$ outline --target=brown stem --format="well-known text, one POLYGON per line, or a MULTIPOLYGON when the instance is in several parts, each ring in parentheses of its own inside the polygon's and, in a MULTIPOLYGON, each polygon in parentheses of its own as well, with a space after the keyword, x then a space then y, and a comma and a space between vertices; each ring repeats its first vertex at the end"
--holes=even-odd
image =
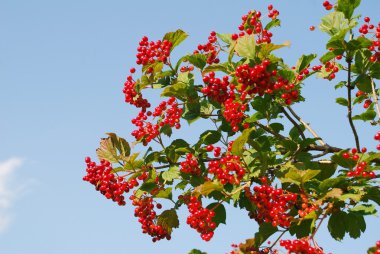
POLYGON ((303 125, 314 137, 318 139, 318 141, 321 145, 325 145, 325 143, 311 127, 308 123, 304 122, 295 112, 290 106, 287 107, 291 113, 299 122, 303 124, 303 125))
POLYGON ((348 64, 348 68, 347 87, 347 91, 348 103, 347 107, 348 111, 347 115, 349 122, 351 128, 353 133, 356 145, 357 150, 360 151, 360 147, 359 138, 354 124, 352 118, 352 97, 351 99, 353 87, 351 85, 351 70, 352 58, 347 57, 346 60, 346 61, 348 64))

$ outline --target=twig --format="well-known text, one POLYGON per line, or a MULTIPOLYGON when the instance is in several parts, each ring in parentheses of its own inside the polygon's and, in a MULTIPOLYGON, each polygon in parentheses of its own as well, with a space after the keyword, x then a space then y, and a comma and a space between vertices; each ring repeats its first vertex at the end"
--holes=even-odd
POLYGON ((277 243, 288 230, 286 230, 282 232, 279 236, 269 248, 271 250, 277 243))
POLYGON ((318 141, 321 145, 325 145, 325 143, 311 127, 308 123, 304 122, 295 112, 290 106, 287 107, 291 113, 299 122, 303 124, 303 125, 314 137, 318 139, 318 141))
POLYGON ((360 147, 359 138, 354 124, 352 118, 352 100, 351 95, 352 97, 351 91, 352 93, 353 88, 351 85, 351 68, 352 58, 348 58, 347 56, 346 62, 348 63, 348 68, 347 87, 348 103, 347 107, 348 111, 347 118, 348 116, 350 126, 352 130, 354 137, 357 150, 360 151, 360 147))
POLYGON ((379 120, 380 118, 380 109, 378 101, 378 97, 375 89, 375 86, 373 78, 371 78, 371 84, 372 88, 373 96, 375 103, 377 113, 379 120))
POLYGON ((306 138, 304 134, 302 129, 301 129, 299 125, 286 111, 282 106, 281 109, 281 110, 288 119, 296 128, 304 141, 306 138))

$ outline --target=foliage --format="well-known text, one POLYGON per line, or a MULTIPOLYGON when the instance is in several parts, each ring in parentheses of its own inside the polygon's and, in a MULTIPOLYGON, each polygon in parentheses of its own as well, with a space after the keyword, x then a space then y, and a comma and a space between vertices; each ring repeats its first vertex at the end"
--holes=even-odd
MULTIPOLYGON (((142 111, 131 121, 137 128, 131 133, 135 140, 132 145, 112 132, 101 141, 97 153, 99 165, 86 157, 87 173, 84 179, 92 184, 105 196, 121 205, 125 205, 125 194, 133 190, 130 200, 136 208, 135 216, 139 218, 144 233, 151 235, 154 241, 171 238, 172 230, 180 226, 177 210, 187 207, 189 212, 187 223, 199 232, 203 240, 210 240, 221 223, 226 224, 226 206, 234 206, 246 211, 260 226, 254 237, 235 247, 234 253, 277 253, 282 246, 291 253, 323 253, 314 238, 321 225, 327 226, 332 238, 340 242, 344 237, 359 238, 366 229, 365 216, 376 214, 380 199, 377 173, 380 168, 380 153, 361 147, 354 120, 363 121, 375 125, 379 124, 378 92, 375 81, 380 78, 380 26, 374 36, 367 31, 376 31, 366 16, 364 25, 359 28, 360 16, 354 14, 361 0, 339 0, 334 6, 326 1, 323 5, 329 12, 321 21, 320 30, 329 36, 326 46, 327 52, 319 58, 322 63, 313 65, 318 58, 317 54, 302 55, 292 68, 273 53, 288 44, 272 44, 272 29, 280 25, 279 12, 270 4, 267 24, 259 11, 251 11, 243 16, 238 34, 219 34, 211 32, 207 43, 198 45, 194 53, 183 56, 176 63, 170 54, 188 35, 182 30, 168 33, 160 40, 154 42, 145 37, 140 41, 136 63, 141 66, 140 78, 135 78, 136 69, 132 67, 124 87, 125 101, 142 111), (336 102, 347 109, 348 122, 353 134, 353 149, 329 146, 292 108, 292 104, 303 103, 302 87, 312 75, 334 82, 339 71, 348 73, 347 79, 337 83, 335 89, 347 89, 347 97, 337 97, 336 102), (172 135, 185 123, 191 124, 196 121, 211 121, 216 128, 204 130, 193 145, 184 139, 171 139, 172 135), (147 89, 159 89, 163 101, 154 109, 142 93, 147 89), (131 148, 139 144, 147 146, 145 154, 131 153, 131 148), (159 214, 162 199, 170 200, 173 205, 159 214), (352 108, 362 104, 361 112, 353 117, 352 108), (300 240, 280 240, 287 233, 300 240), (268 247, 265 243, 272 235, 278 239, 268 247), (293 127, 287 131, 282 122, 290 121, 293 127), (360 36, 353 37, 357 29, 360 36), (351 97, 356 91, 356 99, 351 97)), ((204 253, 195 249, 189 253, 204 253)), ((380 132, 374 138, 380 141, 380 132)))

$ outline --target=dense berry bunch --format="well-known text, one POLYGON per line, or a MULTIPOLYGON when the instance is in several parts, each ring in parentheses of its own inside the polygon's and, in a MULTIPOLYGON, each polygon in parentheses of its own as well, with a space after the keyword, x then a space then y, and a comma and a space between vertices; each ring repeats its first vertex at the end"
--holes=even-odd
POLYGON ((192 154, 190 153, 186 155, 186 160, 180 163, 181 168, 180 169, 182 172, 191 174, 196 175, 200 175, 201 173, 201 169, 199 168, 199 164, 197 158, 192 154))
POLYGON ((208 172, 215 175, 217 179, 219 179, 222 184, 228 184, 226 183, 235 184, 239 185, 241 180, 244 176, 246 171, 245 170, 241 165, 240 156, 226 155, 223 157, 219 159, 221 160, 216 160, 208 162, 208 172))
POLYGON ((137 198, 134 196, 129 197, 132 201, 132 205, 136 207, 134 212, 134 216, 138 218, 139 223, 141 224, 142 232, 151 236, 153 242, 166 238, 166 239, 170 240, 171 236, 161 225, 157 225, 156 220, 156 213, 154 210, 153 198, 144 196, 137 198))
POLYGON ((335 62, 326 62, 324 66, 323 67, 324 70, 327 74, 325 78, 329 80, 331 80, 335 79, 337 71, 338 73, 339 71, 339 69, 335 62))
POLYGON ((316 203, 310 202, 309 198, 304 194, 300 194, 301 202, 300 208, 301 207, 298 211, 299 216, 302 218, 309 214, 310 213, 320 208, 319 207, 316 203))
POLYGON ((208 36, 208 42, 205 44, 199 44, 197 48, 198 49, 194 51, 194 54, 198 54, 200 53, 206 55, 207 59, 207 63, 210 64, 216 63, 216 64, 220 62, 220 59, 218 58, 219 50, 220 52, 220 47, 216 44, 217 40, 216 33, 217 32, 213 31, 210 34, 209 38, 208 36))
POLYGON ((207 96, 211 99, 222 104, 223 103, 232 95, 234 95, 232 91, 231 95, 228 90, 230 84, 229 81, 229 77, 225 75, 222 79, 215 77, 215 72, 210 72, 209 74, 203 77, 203 82, 207 85, 201 89, 202 93, 207 96))
POLYGON ((193 196, 191 197, 184 197, 190 214, 187 218, 186 223, 192 228, 196 230, 201 236, 202 240, 208 241, 212 238, 214 234, 214 230, 216 227, 216 223, 212 220, 215 215, 215 212, 206 208, 203 208, 201 200, 193 196))
POLYGON ((143 140, 143 144, 146 145, 152 140, 159 135, 159 129, 165 125, 178 129, 182 126, 180 124, 180 120, 182 113, 183 108, 179 108, 179 104, 175 102, 175 97, 171 97, 168 101, 164 101, 159 104, 152 113, 151 111, 141 111, 135 119, 134 117, 131 122, 139 128, 131 133, 137 140, 143 140), (157 123, 158 124, 154 124, 150 121, 147 120, 149 116, 158 117, 160 118, 157 123))
POLYGON ((359 29, 359 32, 364 36, 368 35, 368 34, 372 35, 371 42, 372 40, 372 46, 371 44, 368 48, 368 49, 373 52, 369 59, 372 62, 379 62, 380 60, 380 21, 375 28, 375 24, 370 24, 370 18, 365 16, 364 20, 366 23, 362 25, 359 29))
MULTIPOLYGON (((355 167, 351 170, 347 172, 347 176, 350 177, 360 177, 358 176, 372 178, 376 177, 376 176, 375 172, 369 170, 367 166, 367 162, 363 161, 357 163, 356 167, 355 167)), ((349 151, 342 154, 342 157, 346 160, 352 160, 357 161, 361 158, 360 157, 356 148, 354 148, 349 151)), ((368 149, 364 147, 360 151, 364 154, 367 150, 368 149)))
POLYGON ((225 108, 223 112, 223 115, 227 122, 229 122, 231 126, 233 131, 236 132, 239 130, 239 126, 245 116, 243 112, 247 110, 247 104, 241 103, 240 101, 236 101, 231 98, 230 98, 225 101, 224 106, 225 108))
MULTIPOLYGON (((242 22, 240 26, 237 28, 241 31, 240 32, 239 34, 232 34, 231 38, 233 39, 231 40, 237 40, 239 36, 241 37, 247 34, 248 35, 254 34, 257 35, 256 43, 258 44, 265 43, 269 43, 271 42, 271 38, 273 35, 272 33, 263 28, 263 25, 261 20, 262 16, 261 12, 258 12, 254 11, 254 12, 250 11, 250 12, 242 17, 242 22)), ((279 14, 278 10, 273 9, 273 5, 269 5, 268 8, 269 12, 268 16, 272 19, 276 19, 279 14)))
POLYGON ((259 223, 265 222, 270 223, 274 226, 280 226, 286 228, 290 226, 293 217, 289 215, 289 211, 293 208, 295 204, 297 199, 297 195, 292 193, 284 193, 281 188, 274 188, 268 185, 254 186, 254 194, 252 194, 249 188, 245 188, 245 194, 248 199, 257 207, 257 211, 253 213, 250 213, 251 218, 253 218, 259 223))
MULTIPOLYGON (((139 47, 137 49, 138 52, 136 56, 137 58, 136 62, 138 65, 142 65, 144 66, 149 64, 153 64, 156 61, 167 63, 168 58, 170 54, 170 51, 172 44, 170 41, 165 40, 163 41, 159 40, 155 42, 151 41, 149 43, 149 41, 148 37, 144 36, 139 43, 139 47)), ((148 73, 152 71, 147 71, 148 73)))
POLYGON ((146 109, 150 107, 150 103, 145 99, 143 98, 141 93, 136 91, 135 87, 136 83, 133 79, 131 75, 129 75, 124 85, 123 93, 125 94, 125 102, 126 102, 137 107, 137 108, 141 108, 145 111, 146 109))
POLYGON ((280 242, 280 246, 284 247, 288 252, 289 254, 293 253, 300 254, 324 254, 323 250, 322 249, 318 247, 314 247, 309 243, 309 239, 305 238, 301 239, 297 239, 292 241, 290 240, 281 240, 280 242))
POLYGON ((90 158, 86 156, 85 161, 87 165, 87 175, 83 177, 83 180, 89 182, 95 186, 97 190, 101 192, 107 199, 111 199, 116 202, 120 205, 125 205, 124 196, 122 195, 126 192, 129 192, 131 186, 126 182, 125 182, 123 177, 118 177, 112 172, 113 168, 109 161, 102 160, 98 166, 95 162, 92 162, 90 158))

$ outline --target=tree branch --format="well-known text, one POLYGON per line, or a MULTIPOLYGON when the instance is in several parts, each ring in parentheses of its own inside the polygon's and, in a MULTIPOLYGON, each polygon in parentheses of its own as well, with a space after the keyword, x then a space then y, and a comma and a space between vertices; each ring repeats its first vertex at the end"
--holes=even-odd
POLYGON ((351 99, 352 94, 351 93, 353 88, 351 85, 351 71, 352 57, 348 57, 347 55, 346 61, 348 64, 348 68, 347 87, 348 103, 347 107, 348 111, 347 116, 349 120, 349 123, 353 133, 355 140, 357 150, 360 151, 360 147, 359 138, 354 124, 352 118, 352 97, 351 99))
POLYGON ((304 134, 302 129, 301 129, 299 125, 286 111, 282 106, 281 109, 281 110, 288 119, 296 128, 300 134, 303 140, 307 139, 306 138, 304 134))
POLYGON ((288 107, 287 107, 293 116, 301 123, 302 123, 305 128, 316 138, 318 138, 318 141, 322 146, 326 144, 318 135, 311 127, 308 123, 304 122, 295 112, 289 105, 288 107))

